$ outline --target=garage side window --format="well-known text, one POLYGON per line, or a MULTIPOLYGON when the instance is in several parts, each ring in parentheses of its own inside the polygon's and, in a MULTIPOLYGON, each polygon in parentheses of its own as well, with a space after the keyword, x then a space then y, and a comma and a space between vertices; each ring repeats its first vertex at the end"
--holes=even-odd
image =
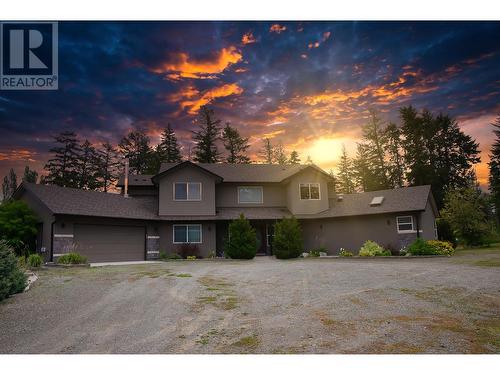
POLYGON ((397 229, 398 233, 403 233, 414 232, 413 217, 414 216, 398 216, 397 219, 397 229))
POLYGON ((202 243, 202 228, 201 224, 190 224, 186 225, 173 225, 173 244, 191 243, 202 243))
POLYGON ((302 183, 299 185, 300 193, 300 199, 303 200, 319 200, 320 198, 320 184, 318 183, 302 183))
POLYGON ((175 182, 174 185, 174 200, 185 201, 197 201, 201 200, 201 183, 197 182, 175 182))

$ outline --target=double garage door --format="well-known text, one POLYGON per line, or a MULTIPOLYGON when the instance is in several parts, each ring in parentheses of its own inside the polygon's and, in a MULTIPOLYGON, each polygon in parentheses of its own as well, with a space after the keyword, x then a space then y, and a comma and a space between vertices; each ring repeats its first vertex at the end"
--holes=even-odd
POLYGON ((74 241, 76 245, 76 251, 87 257, 89 262, 109 262, 130 261, 145 260, 145 227, 110 225, 89 225, 75 224, 74 229, 74 241))

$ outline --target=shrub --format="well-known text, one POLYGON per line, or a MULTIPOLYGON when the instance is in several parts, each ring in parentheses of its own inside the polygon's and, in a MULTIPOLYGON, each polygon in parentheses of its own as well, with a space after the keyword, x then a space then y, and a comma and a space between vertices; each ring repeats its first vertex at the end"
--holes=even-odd
POLYGON ((185 259, 190 260, 196 260, 196 256, 187 256, 187 258, 185 259))
POLYGON ((195 244, 188 243, 184 243, 180 245, 179 250, 179 254, 182 258, 186 259, 189 256, 197 256, 199 252, 199 247, 195 244))
POLYGON ((0 301, 6 298, 10 295, 21 292, 24 290, 27 284, 27 279, 25 274, 19 269, 14 251, 7 241, 0 240, 0 301))
POLYGON ((164 260, 175 260, 182 259, 182 258, 179 254, 175 253, 167 254, 166 252, 162 251, 160 251, 159 255, 159 259, 164 260))
POLYGON ((43 261, 42 257, 38 254, 30 254, 27 259, 28 266, 31 268, 36 268, 40 267, 43 262, 43 261))
POLYGON ((344 257, 352 257, 353 255, 353 253, 345 249, 341 248, 339 251, 339 256, 344 257))
POLYGON ((320 248, 313 249, 309 251, 309 256, 312 257, 320 257, 321 255, 321 253, 327 253, 327 251, 326 247, 322 246, 318 247, 320 248))
POLYGON ((207 257, 208 259, 212 259, 216 258, 216 252, 212 250, 208 253, 207 257))
POLYGON ((227 257, 234 259, 251 259, 255 257, 257 250, 257 239, 255 229, 251 226, 249 221, 245 218, 243 214, 240 214, 239 218, 230 223, 228 231, 228 237, 225 243, 224 250, 227 257))
POLYGON ((430 246, 427 242, 421 238, 417 238, 414 242, 409 245, 406 252, 412 255, 435 255, 435 251, 433 247, 430 246))
POLYGON ((320 257, 320 251, 318 250, 310 250, 308 256, 309 257, 320 257))
POLYGON ((428 240, 430 241, 427 241, 428 246, 432 248, 435 255, 443 255, 450 256, 454 254, 454 249, 451 243, 446 241, 432 240, 428 240))
POLYGON ((273 251, 278 259, 283 259, 296 258, 302 253, 303 249, 302 231, 299 222, 294 216, 290 218, 284 218, 275 224, 275 228, 273 242, 273 251))
POLYGON ((18 267, 22 269, 26 268, 26 256, 23 255, 23 256, 18 257, 18 267))
POLYGON ((13 200, 2 203, 0 206, 0 239, 8 240, 11 246, 17 255, 26 255, 30 247, 34 249, 35 238, 37 231, 37 224, 38 220, 34 212, 24 201, 16 200, 13 200))
POLYGON ((390 256, 391 254, 390 252, 379 245, 375 242, 369 240, 364 243, 359 252, 359 255, 362 256, 370 257, 375 256, 390 256))
POLYGON ((446 241, 451 243, 454 249, 455 247, 456 249, 458 242, 457 244, 457 239, 453 232, 453 230, 449 222, 447 221, 443 218, 438 218, 437 220, 436 218, 436 223, 438 235, 438 239, 442 241, 446 241))
POLYGON ((57 261, 58 264, 83 264, 87 263, 87 258, 78 253, 74 252, 70 252, 70 253, 65 254, 58 258, 57 261))

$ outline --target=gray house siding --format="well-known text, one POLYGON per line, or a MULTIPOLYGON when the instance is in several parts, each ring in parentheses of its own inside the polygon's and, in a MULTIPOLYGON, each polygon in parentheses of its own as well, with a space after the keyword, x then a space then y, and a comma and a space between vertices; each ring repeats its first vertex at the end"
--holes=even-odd
POLYGON ((159 229, 160 236, 159 243, 160 251, 170 254, 179 253, 182 245, 173 243, 173 226, 180 224, 201 224, 202 228, 202 243, 194 244, 198 249, 198 256, 207 257, 211 251, 216 252, 216 223, 213 221, 193 221, 185 222, 179 221, 177 222, 160 222, 159 229))
POLYGON ((217 185, 216 190, 216 207, 286 207, 286 188, 282 185, 278 183, 222 183, 217 185), (261 186, 263 189, 263 203, 259 204, 238 203, 238 186, 261 186))
POLYGON ((159 182, 159 215, 178 215, 182 216, 189 215, 215 215, 215 180, 213 176, 204 172, 198 168, 187 166, 187 167, 177 170, 163 176, 159 182), (201 191, 201 201, 178 201, 174 200, 174 182, 199 182, 202 184, 201 191))
POLYGON ((328 186, 326 177, 319 172, 312 170, 304 170, 291 177, 287 182, 286 194, 287 198, 287 206, 291 213, 295 215, 302 214, 315 214, 328 209, 329 207, 328 186), (320 200, 301 200, 299 186, 302 183, 320 183, 320 200))

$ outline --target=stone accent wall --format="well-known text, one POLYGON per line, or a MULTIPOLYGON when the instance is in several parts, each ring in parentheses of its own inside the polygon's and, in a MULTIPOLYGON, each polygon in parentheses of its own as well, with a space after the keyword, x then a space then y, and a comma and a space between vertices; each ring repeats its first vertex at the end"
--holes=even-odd
POLYGON ((160 241, 160 237, 158 236, 147 236, 146 245, 146 260, 154 260, 159 258, 160 241))
POLYGON ((398 235, 400 246, 400 248, 406 247, 416 240, 417 236, 417 233, 402 233, 398 235))
POLYGON ((58 257, 62 255, 70 252, 73 251, 74 247, 74 240, 73 235, 59 235, 55 234, 53 238, 53 260, 55 261, 58 257))

